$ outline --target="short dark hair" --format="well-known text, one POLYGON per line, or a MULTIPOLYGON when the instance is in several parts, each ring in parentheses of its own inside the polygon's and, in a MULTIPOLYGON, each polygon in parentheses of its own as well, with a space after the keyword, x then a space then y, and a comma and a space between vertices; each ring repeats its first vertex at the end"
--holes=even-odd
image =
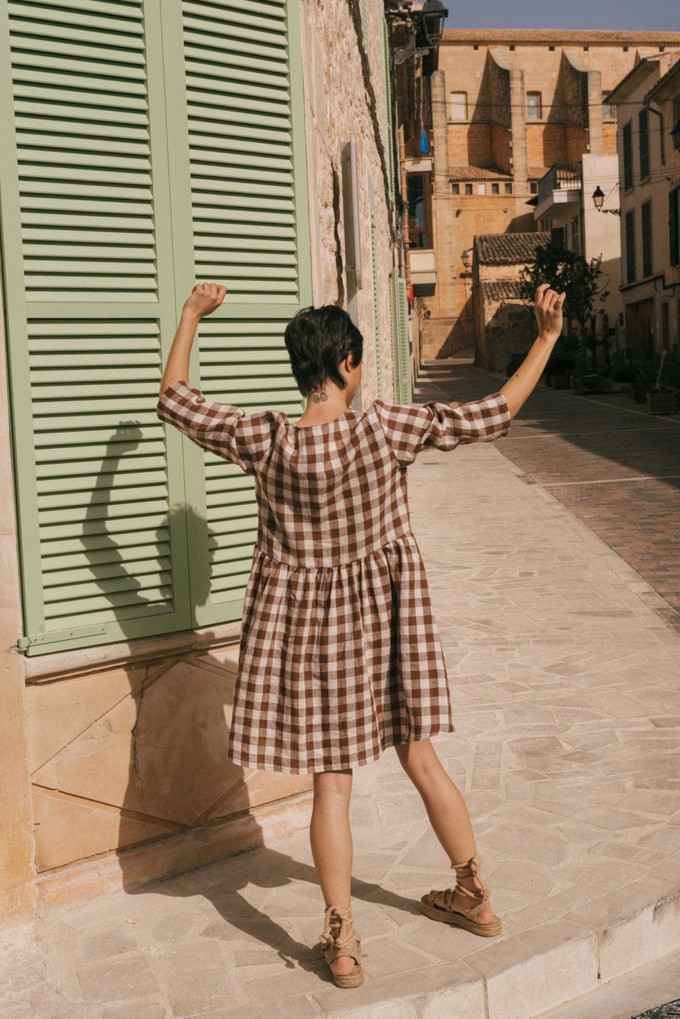
POLYGON ((363 350, 363 339, 361 333, 344 310, 334 305, 326 305, 319 308, 310 307, 301 310, 287 325, 284 338, 290 357, 292 370, 301 392, 305 396, 331 379, 339 388, 345 388, 346 383, 338 369, 340 364, 351 354, 355 365, 361 362, 363 350))

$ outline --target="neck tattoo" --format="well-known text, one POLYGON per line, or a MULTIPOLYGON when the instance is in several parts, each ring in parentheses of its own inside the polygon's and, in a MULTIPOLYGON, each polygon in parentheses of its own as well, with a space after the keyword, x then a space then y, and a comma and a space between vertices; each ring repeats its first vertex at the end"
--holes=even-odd
POLYGON ((312 398, 313 402, 317 403, 322 402, 328 400, 328 395, 324 390, 319 393, 312 394, 312 398))

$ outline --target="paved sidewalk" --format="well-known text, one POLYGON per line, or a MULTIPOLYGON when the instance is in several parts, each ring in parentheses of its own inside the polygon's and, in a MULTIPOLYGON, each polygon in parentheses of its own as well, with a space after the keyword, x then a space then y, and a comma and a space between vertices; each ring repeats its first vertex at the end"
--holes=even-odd
MULTIPOLYGON (((651 416, 643 406, 634 404, 628 394, 602 394, 584 397, 539 386, 529 399, 501 448, 505 456, 519 466, 528 479, 545 487, 646 579, 668 604, 663 614, 680 629, 680 414, 651 416)), ((419 399, 472 399, 503 384, 498 376, 485 375, 470 364, 444 364, 435 365, 420 377, 419 399)))
POLYGON ((331 984, 316 945, 323 912, 305 830, 268 846, 130 894, 118 893, 86 907, 43 914, 32 927, 11 931, 0 971, 0 1017, 35 1019, 301 1019, 323 1016, 351 1019, 530 1019, 680 945, 680 683, 680 636, 654 609, 661 600, 651 587, 544 488, 527 480, 496 444, 462 448, 453 455, 427 450, 409 472, 413 525, 426 561, 450 674, 458 732, 436 739, 441 758, 467 796, 494 905, 506 925, 502 937, 488 941, 429 921, 416 910, 422 892, 451 881, 444 854, 431 833, 419 798, 389 750, 378 763, 356 770, 352 813, 355 849, 354 910, 364 940, 366 981, 359 990, 341 991, 331 984))

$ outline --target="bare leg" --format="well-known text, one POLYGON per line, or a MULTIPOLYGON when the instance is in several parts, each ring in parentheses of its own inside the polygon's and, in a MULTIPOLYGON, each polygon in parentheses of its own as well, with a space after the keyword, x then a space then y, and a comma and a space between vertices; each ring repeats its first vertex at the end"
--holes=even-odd
MULTIPOLYGON (((441 764, 430 739, 395 746, 400 763, 421 795, 434 831, 452 863, 463 864, 476 855, 476 846, 468 811, 463 797, 441 764)), ((492 909, 488 907, 475 918, 481 924, 490 922, 495 918, 492 909)), ((470 890, 481 888, 481 883, 475 878, 459 879, 460 884, 470 890)), ((454 908, 458 907, 463 911, 469 907, 469 903, 457 896, 454 900, 454 908)), ((439 895, 434 901, 443 906, 443 901, 439 895)))
MULTIPOLYGON (((326 906, 333 905, 343 910, 348 909, 351 903, 352 838, 349 820, 349 809, 352 785, 352 770, 347 771, 315 773, 313 807, 310 828, 310 841, 314 863, 326 906)), ((350 973, 354 966, 354 958, 341 956, 330 965, 337 975, 350 973)))

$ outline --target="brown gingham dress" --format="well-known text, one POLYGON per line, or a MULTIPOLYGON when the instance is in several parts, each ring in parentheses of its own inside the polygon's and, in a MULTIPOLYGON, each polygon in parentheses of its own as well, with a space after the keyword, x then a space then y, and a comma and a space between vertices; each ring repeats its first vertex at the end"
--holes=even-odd
POLYGON ((267 411, 248 416, 239 407, 207 401, 201 392, 178 381, 161 394, 157 414, 201 446, 254 475, 259 513, 258 535, 245 601, 229 756, 236 763, 249 768, 298 773, 345 769, 375 760, 385 748, 453 730, 447 675, 420 552, 410 528, 405 471, 424 447, 452 450, 461 442, 494 439, 506 433, 511 418, 502 393, 468 404, 429 403, 422 406, 394 406, 377 399, 364 413, 350 409, 331 422, 298 428, 283 412, 267 411))

